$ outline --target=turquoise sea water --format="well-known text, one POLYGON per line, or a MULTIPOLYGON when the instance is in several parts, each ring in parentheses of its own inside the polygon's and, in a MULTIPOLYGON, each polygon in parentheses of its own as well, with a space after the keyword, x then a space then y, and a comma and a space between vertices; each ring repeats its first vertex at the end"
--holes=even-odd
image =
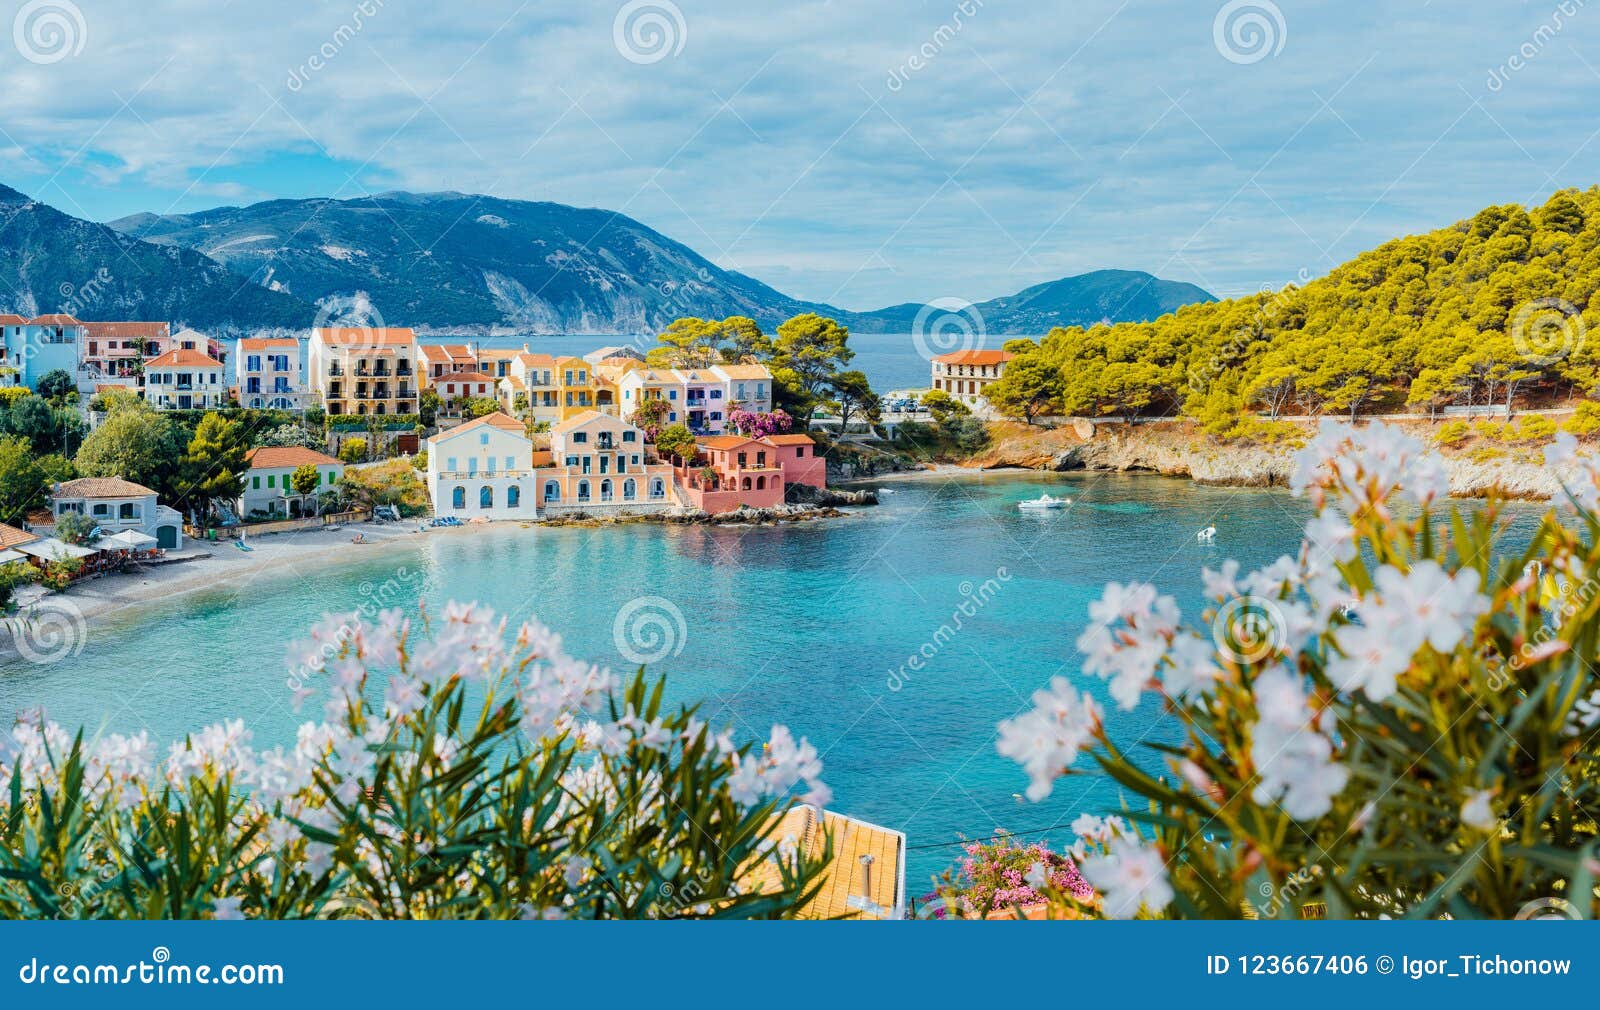
MULTIPOLYGON (((476 598, 517 619, 533 613, 565 635, 570 651, 621 670, 632 668, 619 653, 612 627, 620 610, 639 597, 662 597, 683 616, 679 626, 664 605, 652 604, 678 651, 657 662, 676 700, 702 702, 705 718, 755 740, 781 721, 819 746, 837 809, 908 833, 912 894, 959 853, 953 842, 1003 828, 1065 844, 1076 812, 1116 808, 1117 790, 1104 778, 1066 779, 1044 804, 1022 803, 1025 775, 994 752, 995 726, 1027 706, 1030 693, 1058 674, 1083 682, 1104 702, 1117 740, 1162 739, 1165 727, 1154 703, 1127 714, 1112 708, 1099 681, 1082 677, 1072 645, 1105 581, 1150 580, 1176 597, 1188 616, 1201 609, 1199 568, 1231 556, 1252 567, 1295 549, 1308 507, 1283 492, 1202 487, 1153 475, 1027 475, 898 481, 880 505, 841 519, 778 527, 495 528, 458 535, 428 535, 352 564, 265 573, 247 588, 199 592, 95 627, 81 656, 49 666, 0 666, 0 715, 41 704, 59 722, 126 731, 146 728, 163 741, 226 717, 245 717, 260 747, 286 741, 313 711, 292 712, 284 665, 285 641, 328 611, 344 611, 378 595, 390 606, 476 598), (1014 505, 1045 490, 1076 500, 1069 511, 1028 514, 1014 505), (939 634, 963 602, 978 595, 988 600, 953 634, 939 634), (933 654, 921 671, 900 668, 926 644, 933 654), (1220 532, 1212 544, 1197 543, 1194 532, 1214 523, 1220 532)), ((1525 541, 1537 510, 1529 507, 1510 534, 1525 541)))

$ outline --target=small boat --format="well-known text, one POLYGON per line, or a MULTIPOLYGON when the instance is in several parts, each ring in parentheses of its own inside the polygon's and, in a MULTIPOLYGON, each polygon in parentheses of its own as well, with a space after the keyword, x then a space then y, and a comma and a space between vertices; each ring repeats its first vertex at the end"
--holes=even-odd
POLYGON ((1197 539, 1203 542, 1210 542, 1216 537, 1217 528, 1213 525, 1205 528, 1197 532, 1197 539))
POLYGON ((1065 507, 1071 504, 1071 498, 1057 498, 1046 493, 1035 499, 1025 500, 1018 503, 1018 509, 1029 510, 1056 509, 1065 507))

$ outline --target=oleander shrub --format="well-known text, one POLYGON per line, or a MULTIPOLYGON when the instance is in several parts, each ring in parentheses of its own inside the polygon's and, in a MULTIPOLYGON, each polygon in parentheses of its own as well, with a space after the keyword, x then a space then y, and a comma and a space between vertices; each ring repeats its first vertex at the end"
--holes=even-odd
POLYGON ((1108 585, 1077 642, 1087 674, 1106 679, 1113 704, 1129 710, 1154 694, 1181 735, 1175 744, 1125 746, 1107 733, 1098 702, 1059 676, 1034 696, 1035 708, 1000 726, 999 750, 1025 766, 1033 800, 1048 795, 1059 776, 1098 771, 1125 789, 1126 809, 1078 819, 1079 871, 1098 893, 1098 905, 1047 885, 1052 912, 1127 917, 1514 917, 1530 913, 1595 916, 1600 775, 1600 678, 1593 665, 1600 639, 1600 463, 1565 433, 1547 452, 1547 465, 1563 478, 1575 510, 1553 508, 1522 553, 1501 557, 1494 550, 1503 519, 1498 501, 1468 512, 1443 505, 1448 483, 1440 460, 1397 429, 1326 424, 1298 457, 1293 487, 1317 507, 1298 552, 1250 573, 1231 561, 1202 575, 1211 604, 1196 625, 1183 623, 1176 601, 1146 584, 1108 585))
POLYGON ((289 657, 295 700, 321 699, 324 718, 301 725, 294 744, 257 750, 241 720, 210 726, 172 745, 163 761, 148 733, 91 738, 30 716, 19 721, 0 744, 0 918, 489 918, 784 917, 813 896, 830 851, 802 853, 774 835, 797 781, 812 786, 806 802, 826 803, 816 750, 778 726, 761 749, 737 745, 699 720, 692 708, 669 708, 642 669, 628 682, 564 654, 559 638, 533 621, 514 630, 479 606, 451 604, 436 619, 393 612, 325 618, 289 657))

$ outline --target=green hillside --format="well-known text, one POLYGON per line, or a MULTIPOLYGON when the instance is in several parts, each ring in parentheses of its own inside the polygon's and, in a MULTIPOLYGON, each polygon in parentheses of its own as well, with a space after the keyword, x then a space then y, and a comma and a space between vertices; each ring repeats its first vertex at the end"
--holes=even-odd
POLYGON ((1193 416, 1221 433, 1241 414, 1356 414, 1410 410, 1428 414, 1446 405, 1526 404, 1600 392, 1600 309, 1591 304, 1600 281, 1600 189, 1556 192, 1542 207, 1494 206, 1450 227, 1389 242, 1308 283, 1254 296, 1186 306, 1150 322, 1053 329, 1040 343, 1022 339, 1005 345, 1020 354, 990 393, 995 404, 1015 414, 1193 416))

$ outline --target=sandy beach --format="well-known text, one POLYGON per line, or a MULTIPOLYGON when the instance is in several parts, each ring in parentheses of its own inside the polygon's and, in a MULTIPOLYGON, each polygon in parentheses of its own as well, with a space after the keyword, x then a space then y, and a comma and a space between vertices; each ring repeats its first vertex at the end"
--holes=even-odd
MULTIPOLYGON (((196 591, 238 585, 268 572, 305 571, 417 544, 421 538, 468 535, 492 528, 489 524, 420 530, 418 520, 389 524, 361 523, 353 526, 319 528, 248 538, 250 551, 239 550, 232 541, 204 542, 190 540, 168 563, 141 566, 128 573, 111 574, 77 583, 62 593, 52 593, 36 585, 17 592, 17 613, 5 623, 7 628, 47 611, 62 612, 87 625, 133 609, 167 601, 196 591), (366 543, 352 543, 357 532, 362 535, 366 543)), ((0 661, 18 656, 14 631, 0 640, 0 661)))

